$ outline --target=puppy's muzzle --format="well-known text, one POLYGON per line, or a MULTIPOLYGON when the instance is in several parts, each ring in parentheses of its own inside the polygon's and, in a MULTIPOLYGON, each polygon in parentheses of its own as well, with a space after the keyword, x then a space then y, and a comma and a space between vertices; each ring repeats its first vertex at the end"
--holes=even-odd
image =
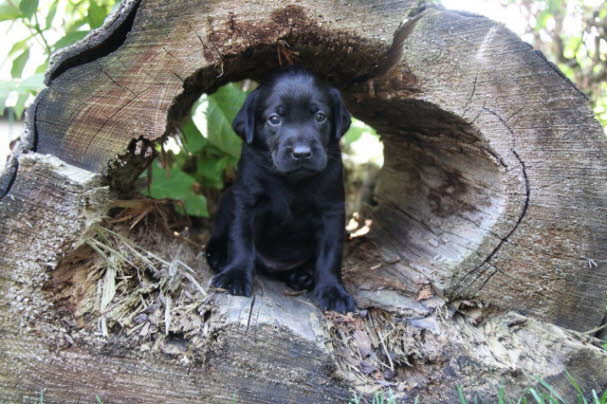
POLYGON ((310 146, 302 144, 299 144, 294 146, 291 152, 291 157, 295 160, 306 160, 311 158, 312 156, 312 150, 310 146))

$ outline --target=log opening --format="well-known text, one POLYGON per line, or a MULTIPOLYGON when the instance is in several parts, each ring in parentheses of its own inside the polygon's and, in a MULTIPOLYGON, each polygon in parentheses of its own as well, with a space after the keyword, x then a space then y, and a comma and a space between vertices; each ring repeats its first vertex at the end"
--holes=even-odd
MULTIPOLYGON (((417 1, 336 2, 325 0, 310 2, 175 1, 143 0, 123 15, 135 15, 131 28, 110 54, 62 69, 60 58, 48 87, 37 100, 29 140, 38 153, 23 153, 13 185, 0 203, 0 265, 3 275, 0 285, 0 326, 8 349, 1 350, 0 384, 5 401, 15 401, 47 383, 56 402, 76 402, 102 392, 116 402, 156 401, 175 396, 183 401, 226 400, 234 390, 243 402, 312 402, 346 400, 353 385, 362 390, 390 385, 412 402, 417 394, 432 402, 456 400, 453 384, 459 383, 483 397, 494 397, 498 384, 518 392, 538 374, 567 392, 566 369, 588 388, 605 387, 607 356, 574 331, 594 330, 603 322, 606 284, 605 225, 605 139, 579 93, 525 43, 491 20, 432 7, 420 8, 417 1), (118 335, 100 338, 65 320, 72 312, 69 293, 64 294, 68 316, 52 306, 41 286, 87 285, 86 271, 72 270, 80 257, 68 253, 108 210, 108 200, 127 189, 152 158, 151 149, 173 131, 200 93, 211 92, 227 82, 260 77, 279 66, 279 55, 283 62, 291 57, 341 88, 351 112, 383 134, 385 162, 376 191, 377 204, 366 211, 375 220, 371 234, 350 241, 345 263, 347 284, 362 307, 372 307, 364 317, 326 317, 301 296, 285 296, 280 286, 265 280, 257 285, 254 299, 213 294, 210 309, 171 323, 168 337, 155 339, 165 356, 138 349, 118 335), (178 325, 209 326, 199 348, 178 325), (182 352, 185 338, 191 347, 182 352)), ((75 45, 74 54, 91 48, 75 45)), ((146 295, 158 297, 162 288, 146 295)))
MULTIPOLYGON (((278 67, 278 58, 290 57, 339 87, 353 115, 377 129, 384 144, 384 166, 380 172, 375 197, 377 205, 366 209, 365 215, 371 216, 375 227, 369 237, 385 259, 380 271, 372 275, 395 292, 415 298, 421 285, 431 284, 438 292, 465 297, 473 296, 482 284, 462 286, 452 276, 465 278, 465 273, 458 273, 457 268, 471 260, 480 260, 479 249, 492 232, 492 227, 503 212, 506 202, 503 182, 506 165, 490 147, 480 133, 464 120, 429 103, 412 99, 389 100, 379 90, 370 96, 366 84, 360 84, 360 72, 373 70, 373 51, 352 39, 335 40, 335 35, 327 36, 313 31, 300 36, 287 37, 277 45, 242 49, 240 54, 225 56, 220 63, 198 71, 183 80, 183 89, 168 110, 166 130, 155 142, 161 142, 178 128, 180 122, 189 112, 194 102, 204 93, 210 94, 226 83, 250 79, 258 81, 278 67)), ((132 141, 126 154, 110 162, 106 171, 106 179, 116 191, 131 190, 133 181, 150 161, 153 142, 142 138, 132 141)), ((396 84, 391 77, 391 85, 413 95, 417 93, 408 87, 418 79, 412 76, 400 75, 396 84)), ((352 273, 349 284, 356 289, 363 288, 368 275, 352 273)), ((465 281, 474 284, 477 277, 465 281)))

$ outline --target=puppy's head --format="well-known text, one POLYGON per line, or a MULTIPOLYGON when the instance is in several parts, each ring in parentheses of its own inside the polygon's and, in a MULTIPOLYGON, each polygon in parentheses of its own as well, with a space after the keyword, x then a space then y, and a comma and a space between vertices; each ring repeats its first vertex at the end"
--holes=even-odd
POLYGON ((329 149, 338 146, 339 140, 349 127, 351 122, 350 115, 343 104, 339 91, 323 82, 317 77, 301 68, 291 67, 277 72, 248 96, 242 108, 234 120, 233 128, 246 142, 256 148, 266 151, 276 172, 282 175, 293 178, 303 178, 321 172, 327 165, 329 149))

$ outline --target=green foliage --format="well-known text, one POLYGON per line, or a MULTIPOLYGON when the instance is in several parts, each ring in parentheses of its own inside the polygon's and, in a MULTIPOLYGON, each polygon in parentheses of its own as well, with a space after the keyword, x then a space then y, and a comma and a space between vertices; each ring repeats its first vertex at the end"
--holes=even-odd
MULTIPOLYGON (((372 398, 371 404, 396 404, 396 399, 392 391, 389 388, 387 392, 380 391, 375 393, 372 398)), ((349 404, 361 404, 362 394, 360 395, 356 395, 351 399, 349 400, 349 404)), ((417 398, 414 402, 417 403, 417 398)), ((364 402, 369 402, 368 400, 364 402)))
POLYGON ((30 49, 26 48, 19 56, 14 59, 12 66, 11 72, 11 76, 14 78, 20 78, 21 76, 26 63, 29 58, 30 49))
POLYGON ((527 24, 527 32, 533 39, 534 47, 541 50, 553 62, 584 92, 589 95, 596 116, 603 126, 607 127, 607 51, 607 2, 603 2, 597 5, 583 0, 498 0, 504 5, 517 6, 524 17, 527 24))
POLYGON ((21 16, 21 12, 18 7, 15 7, 13 3, 10 3, 5 1, 1 3, 0 4, 0 21, 11 20, 17 19, 21 16))
POLYGON ((199 105, 204 106, 206 100, 206 109, 205 113, 207 122, 207 127, 208 141, 224 153, 237 159, 239 158, 242 145, 242 140, 232 131, 231 124, 243 103, 246 97, 246 92, 242 91, 236 84, 231 83, 222 87, 215 93, 207 97, 203 96, 195 108, 199 105))
MULTIPOLYGON (((507 397, 504 388, 500 386, 498 392, 498 404, 569 404, 569 402, 565 399, 556 391, 554 387, 549 384, 541 378, 536 377, 539 386, 528 387, 518 399, 511 399, 507 397)), ((577 404, 607 404, 607 390, 600 395, 593 389, 588 393, 584 393, 579 384, 570 374, 567 374, 567 379, 577 393, 576 400, 577 404), (587 397, 591 397, 589 400, 587 397)), ((460 404, 470 404, 471 402, 466 398, 462 387, 457 384, 456 389, 460 404)), ((479 401, 476 396, 472 402, 475 403, 479 401)))
POLYGON ((115 4, 117 0, 54 0, 38 2, 40 0, 0 0, 0 22, 10 29, 16 25, 26 29, 27 34, 21 38, 10 37, 9 42, 10 49, 7 55, 7 62, 11 63, 11 72, 12 80, 0 80, 0 113, 3 113, 10 95, 17 101, 13 105, 16 117, 21 118, 25 104, 29 97, 37 94, 44 86, 40 73, 46 70, 51 53, 70 45, 86 36, 90 30, 100 26, 115 4), (34 69, 30 65, 38 59, 31 57, 41 52, 45 55, 45 61, 34 69), (24 72, 34 70, 33 74, 23 78, 24 72), (57 19, 58 14, 61 18, 57 19))
POLYGON ((183 202, 187 214, 195 216, 208 217, 209 213, 206 204, 206 200, 202 192, 207 189, 222 189, 227 175, 235 170, 240 154, 242 141, 232 130, 231 123, 247 95, 235 82, 222 87, 214 94, 202 96, 194 105, 189 116, 183 121, 179 131, 182 148, 177 152, 169 152, 164 174, 159 162, 154 161, 149 192, 143 192, 154 198, 171 198, 183 202))
POLYGON ((29 19, 36 13, 38 6, 38 0, 21 0, 19 5, 19 9, 24 18, 29 19))
POLYGON ((196 193, 197 188, 199 188, 198 184, 194 178, 182 171, 179 167, 165 168, 161 167, 160 161, 156 160, 152 165, 152 180, 150 183, 149 192, 143 191, 154 198, 165 198, 181 200, 186 214, 196 216, 208 216, 205 196, 196 193))

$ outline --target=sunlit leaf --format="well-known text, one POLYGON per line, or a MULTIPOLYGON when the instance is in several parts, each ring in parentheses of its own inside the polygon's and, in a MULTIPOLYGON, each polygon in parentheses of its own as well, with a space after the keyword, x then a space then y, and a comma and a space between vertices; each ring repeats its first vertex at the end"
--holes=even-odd
POLYGON ((14 59, 11 70, 11 76, 14 78, 20 78, 29 58, 30 52, 29 48, 27 48, 16 58, 14 59))
POLYGON ((87 20, 91 28, 94 29, 102 25, 107 15, 106 9, 101 5, 99 5, 96 1, 92 0, 89 3, 89 7, 87 16, 87 20))
POLYGON ((25 108, 25 103, 29 96, 29 94, 27 93, 20 93, 15 104, 14 109, 17 119, 21 119, 23 112, 25 108))
POLYGON ((0 4, 0 21, 13 20, 22 17, 22 14, 20 10, 12 4, 6 1, 2 1, 0 4))
POLYGON ((7 96, 8 95, 4 95, 0 94, 0 116, 4 115, 6 102, 7 96))
POLYGON ((563 0, 547 0, 547 3, 548 9, 551 13, 555 14, 559 14, 563 12, 564 4, 563 5, 563 0))
POLYGON ((226 153, 237 158, 240 156, 240 152, 242 145, 242 141, 234 132, 231 125, 233 120, 244 102, 247 93, 242 90, 234 83, 231 83, 222 87, 216 92, 208 96, 208 106, 206 112, 208 141, 215 146, 226 153))
POLYGON ((65 32, 68 33, 74 32, 86 24, 88 24, 88 20, 87 20, 86 16, 84 16, 73 21, 68 25, 65 28, 65 32))
POLYGON ((19 4, 19 8, 22 14, 28 19, 32 17, 36 11, 38 7, 38 0, 22 0, 19 4))
POLYGON ((57 9, 58 4, 58 0, 54 0, 52 4, 46 17, 45 24, 46 29, 50 28, 55 17, 57 9))
POLYGON ((28 35, 28 37, 24 39, 13 44, 11 48, 8 53, 8 56, 11 56, 17 52, 22 50, 26 47, 27 47, 29 39, 32 37, 28 35))
POLYGON ((44 62, 36 68, 35 73, 43 73, 47 70, 48 66, 48 62, 46 61, 44 62))
POLYGON ((180 130, 182 137, 182 142, 186 148, 188 152, 192 153, 196 153, 202 150, 202 148, 206 145, 207 141, 196 126, 191 117, 189 117, 183 121, 180 130))
POLYGON ((34 92, 37 92, 44 88, 44 75, 38 73, 30 76, 18 83, 17 88, 19 90, 34 92))
POLYGON ((583 44, 582 37, 578 36, 571 36, 564 41, 565 43, 564 52, 564 56, 568 58, 576 58, 582 44, 583 44))
POLYGON ((62 38, 56 42, 53 46, 54 50, 58 50, 59 49, 70 45, 85 37, 88 33, 88 31, 74 31, 68 33, 62 38))
POLYGON ((552 13, 548 10, 546 9, 539 14, 536 19, 535 29, 536 31, 540 31, 545 28, 548 20, 552 18, 552 13))
POLYGON ((364 128, 360 127, 351 126, 344 136, 344 145, 347 146, 359 139, 362 135, 364 128))

